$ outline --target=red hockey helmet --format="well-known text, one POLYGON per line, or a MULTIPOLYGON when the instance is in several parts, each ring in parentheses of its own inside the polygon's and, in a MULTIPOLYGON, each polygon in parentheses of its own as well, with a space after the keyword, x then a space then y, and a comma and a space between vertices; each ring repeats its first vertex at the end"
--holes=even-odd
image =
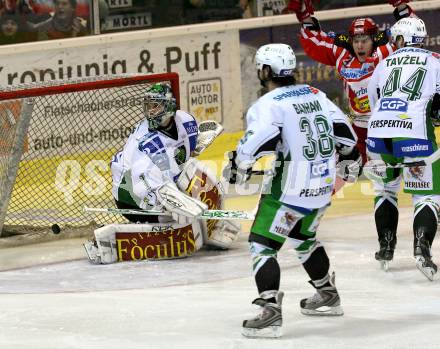
POLYGON ((349 28, 349 35, 352 37, 356 35, 376 35, 378 31, 378 28, 376 24, 373 20, 373 19, 366 17, 368 18, 359 18, 354 20, 351 24, 349 28))

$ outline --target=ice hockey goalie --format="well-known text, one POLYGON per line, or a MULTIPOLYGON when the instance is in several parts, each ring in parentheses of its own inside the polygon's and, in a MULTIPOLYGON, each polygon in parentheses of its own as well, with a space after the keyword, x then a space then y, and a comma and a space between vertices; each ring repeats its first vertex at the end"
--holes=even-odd
POLYGON ((204 245, 225 249, 235 240, 240 229, 239 224, 222 220, 200 220, 195 217, 207 209, 222 209, 224 192, 221 184, 207 166, 191 156, 198 154, 207 147, 221 130, 221 126, 216 126, 214 121, 209 121, 208 128, 205 122, 198 125, 191 115, 181 110, 175 110, 175 101, 167 85, 157 84, 147 91, 144 100, 144 112, 146 117, 129 137, 122 151, 114 155, 111 165, 113 186, 112 193, 118 208, 127 209, 161 210, 169 212, 169 216, 125 215, 131 224, 110 224, 94 231, 95 239, 84 244, 89 260, 94 263, 112 263, 118 261, 132 260, 181 258, 192 255, 204 245))

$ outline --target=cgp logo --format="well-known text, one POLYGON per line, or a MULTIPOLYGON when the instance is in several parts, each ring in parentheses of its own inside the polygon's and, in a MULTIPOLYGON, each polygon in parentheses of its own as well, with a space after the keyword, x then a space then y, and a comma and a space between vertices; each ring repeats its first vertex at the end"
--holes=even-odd
POLYGON ((292 70, 294 69, 282 69, 279 74, 281 76, 288 76, 292 75, 294 71, 292 70))
POLYGON ((310 164, 311 168, 311 178, 316 178, 323 177, 329 175, 329 168, 327 159, 322 161, 316 162, 310 164))
POLYGON ((423 37, 413 36, 412 39, 412 43, 415 44, 421 44, 425 41, 425 37, 423 37))
POLYGON ((380 106, 379 111, 392 111, 405 112, 407 111, 408 103, 398 98, 383 98, 380 102, 380 106))

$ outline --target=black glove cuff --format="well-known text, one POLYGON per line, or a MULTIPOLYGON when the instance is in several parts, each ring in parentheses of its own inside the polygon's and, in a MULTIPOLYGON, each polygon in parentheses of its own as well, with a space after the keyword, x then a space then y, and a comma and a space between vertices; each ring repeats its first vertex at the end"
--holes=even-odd
POLYGON ((406 4, 405 8, 399 11, 400 10, 396 7, 393 12, 394 17, 396 21, 397 21, 403 18, 409 17, 413 12, 412 8, 408 5, 406 4))
POLYGON ((313 23, 302 22, 302 24, 303 28, 312 31, 320 31, 321 29, 318 19, 314 17, 311 17, 313 23))

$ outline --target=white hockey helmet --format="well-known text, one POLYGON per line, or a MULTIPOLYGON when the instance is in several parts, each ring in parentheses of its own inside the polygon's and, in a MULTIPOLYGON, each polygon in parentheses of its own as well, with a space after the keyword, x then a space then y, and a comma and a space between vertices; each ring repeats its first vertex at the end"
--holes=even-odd
POLYGON ((256 66, 258 70, 262 69, 264 65, 270 66, 274 77, 285 77, 292 76, 294 72, 296 65, 296 57, 293 50, 289 45, 285 44, 268 44, 260 47, 257 51, 255 56, 256 66))
POLYGON ((171 87, 168 83, 157 83, 148 87, 144 96, 143 103, 145 117, 147 118, 150 130, 155 130, 161 126, 165 126, 174 115, 176 110, 176 100, 173 95, 171 87))
POLYGON ((415 17, 407 17, 400 20, 394 24, 391 28, 391 33, 392 41, 396 43, 398 36, 402 36, 404 40, 404 45, 407 46, 415 45, 419 45, 423 44, 427 36, 427 33, 424 21, 419 18, 415 17))

